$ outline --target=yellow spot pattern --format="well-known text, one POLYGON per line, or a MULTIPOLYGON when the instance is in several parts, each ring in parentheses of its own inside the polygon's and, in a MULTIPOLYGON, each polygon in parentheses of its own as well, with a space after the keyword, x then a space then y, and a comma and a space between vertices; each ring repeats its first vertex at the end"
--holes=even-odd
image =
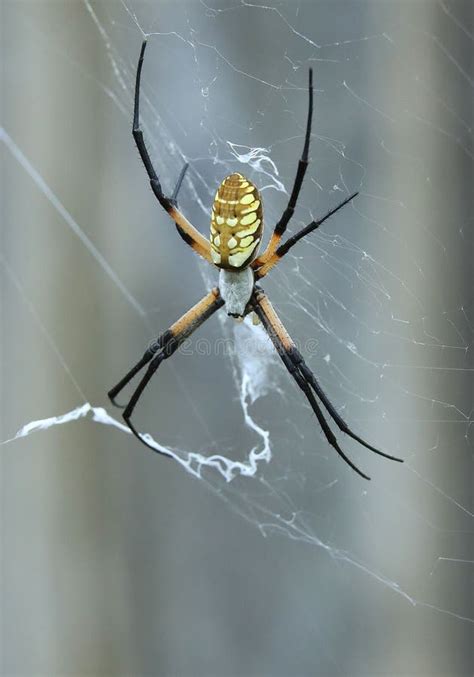
POLYGON ((246 226, 252 224, 258 218, 254 210, 253 212, 252 212, 241 217, 240 222, 241 225, 246 226))
POLYGON ((237 270, 247 267, 256 256, 261 239, 263 228, 263 215, 260 197, 258 190, 249 180, 239 173, 235 173, 225 178, 216 192, 211 214, 211 256, 216 266, 230 270, 237 270))
POLYGON ((260 219, 257 219, 250 227, 240 231, 236 232, 235 235, 240 238, 243 238, 256 232, 260 225, 260 219))

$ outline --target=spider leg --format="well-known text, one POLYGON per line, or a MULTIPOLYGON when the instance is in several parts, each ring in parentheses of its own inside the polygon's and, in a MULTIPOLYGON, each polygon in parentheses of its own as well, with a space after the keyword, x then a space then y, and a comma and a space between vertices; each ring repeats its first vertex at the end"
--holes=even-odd
MULTIPOLYGON (((134 392, 123 413, 123 417, 127 425, 135 437, 147 446, 151 448, 155 451, 158 451, 146 442, 131 422, 130 418, 141 395, 161 363, 165 358, 164 352, 161 352, 152 359, 145 374, 134 392)), ((164 452, 157 452, 166 455, 164 452)))
POLYGON ((400 461, 402 460, 384 453, 367 444, 363 439, 353 433, 337 412, 324 393, 316 379, 304 361, 277 315, 270 302, 262 290, 257 288, 252 300, 253 308, 262 323, 287 369, 305 394, 314 412, 329 443, 350 467, 363 477, 369 479, 343 452, 325 419, 311 388, 313 388, 319 398, 342 432, 348 435, 370 450, 382 456, 392 460, 400 461))
POLYGON ((298 166, 292 190, 287 206, 280 219, 275 226, 274 230, 268 245, 264 252, 255 260, 253 267, 257 267, 264 264, 274 253, 285 231, 290 220, 293 215, 308 165, 308 156, 311 134, 311 130, 313 111, 313 75, 311 67, 309 70, 309 82, 308 86, 309 98, 308 113, 304 144, 302 154, 298 166))
MULTIPOLYGON (((287 360, 285 355, 284 363, 288 370, 305 394, 317 418, 329 444, 333 447, 341 458, 358 474, 365 479, 370 480, 371 478, 359 469, 349 458, 340 447, 334 434, 330 428, 307 382, 294 364, 291 359, 287 360)), ((283 354, 279 351, 281 358, 283 354)))
POLYGON ((371 445, 354 433, 337 411, 324 392, 316 378, 304 361, 298 350, 295 347, 291 352, 291 358, 293 362, 299 369, 307 381, 312 387, 314 391, 340 430, 366 448, 379 455, 387 459, 403 463, 403 459, 394 456, 381 451, 371 445))
POLYGON ((143 40, 136 75, 134 103, 134 112, 132 133, 141 158, 148 174, 153 192, 160 204, 173 220, 180 235, 188 245, 211 264, 210 245, 208 241, 184 216, 178 209, 176 205, 176 198, 187 167, 182 170, 176 187, 171 197, 167 197, 163 192, 161 184, 154 168, 143 137, 143 132, 140 126, 140 117, 139 110, 141 74, 147 41, 143 40))
POLYGON ((170 199, 174 206, 177 206, 177 197, 186 173, 189 167, 189 163, 186 162, 183 167, 177 180, 174 190, 170 199))
POLYGON ((274 251, 274 252, 255 273, 256 279, 260 279, 265 276, 298 241, 315 230, 334 214, 342 208, 358 195, 357 191, 340 203, 334 208, 328 212, 321 218, 315 221, 313 221, 288 239, 274 251))
POLYGON ((116 402, 116 397, 138 372, 151 361, 156 353, 165 343, 169 338, 169 330, 157 338, 149 348, 145 352, 143 356, 112 389, 108 393, 108 397, 113 405, 119 408, 125 408, 125 405, 121 405, 116 402))
POLYGON ((165 332, 166 339, 162 342, 161 351, 156 353, 150 362, 148 368, 131 397, 123 413, 123 418, 133 434, 146 446, 158 453, 165 454, 146 442, 131 422, 131 416, 144 390, 162 362, 173 355, 185 339, 189 336, 223 305, 224 301, 220 295, 219 289, 215 288, 188 311, 165 332))
POLYGON ((140 370, 153 360, 155 356, 163 354, 158 351, 169 349, 169 346, 176 342, 178 345, 219 308, 224 304, 217 288, 214 288, 200 301, 188 311, 176 322, 167 330, 157 338, 153 342, 147 349, 142 357, 113 388, 109 391, 108 395, 112 403, 116 406, 124 408, 116 403, 115 398, 140 370))

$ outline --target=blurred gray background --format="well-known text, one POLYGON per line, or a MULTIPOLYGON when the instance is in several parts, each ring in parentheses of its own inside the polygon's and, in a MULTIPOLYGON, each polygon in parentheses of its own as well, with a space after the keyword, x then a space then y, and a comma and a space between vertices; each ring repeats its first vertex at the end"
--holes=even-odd
MULTIPOLYGON (((273 460, 259 464, 255 476, 228 481, 210 468, 198 480, 175 462, 158 457, 119 429, 83 417, 1 446, 1 675, 143 675, 197 677, 473 675, 472 427, 473 313, 472 296, 473 76, 473 4, 467 1, 263 2, 78 2, 2 2, 2 260, 2 440, 9 440, 24 424, 68 413, 87 402, 119 418, 104 394, 140 356, 146 344, 203 295, 215 278, 184 245, 153 198, 131 137, 132 84, 143 31, 150 35, 143 79, 143 126, 164 185, 171 188, 185 157, 192 165, 180 199, 185 214, 206 235, 214 190, 227 172, 241 171, 263 188, 267 232, 284 208, 303 141, 308 66, 315 68, 315 112, 310 167, 291 232, 338 203, 347 192, 360 189, 360 196, 277 269, 264 287, 340 412, 366 438, 407 460, 403 467, 377 458, 343 438, 343 447, 374 479, 366 484, 330 450, 303 398, 274 357, 227 359, 221 355, 180 354, 161 369, 137 410, 136 423, 185 460, 190 451, 246 462, 252 449, 261 452, 267 430, 273 460)), ((212 345, 221 335, 238 343, 246 332, 215 318, 199 331, 212 345)))

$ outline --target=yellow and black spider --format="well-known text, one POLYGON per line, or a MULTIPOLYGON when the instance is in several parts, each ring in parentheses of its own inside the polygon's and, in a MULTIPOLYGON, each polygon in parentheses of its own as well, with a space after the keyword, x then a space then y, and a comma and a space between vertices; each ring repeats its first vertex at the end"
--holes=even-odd
POLYGON ((191 248, 207 261, 220 269, 219 284, 161 335, 146 351, 141 359, 108 394, 111 401, 116 406, 115 398, 137 373, 148 364, 147 369, 124 410, 123 417, 133 434, 143 443, 156 451, 137 431, 131 421, 131 416, 145 388, 162 362, 173 355, 184 340, 218 310, 224 306, 229 315, 239 319, 253 311, 260 320, 287 369, 306 396, 329 443, 353 470, 366 479, 371 479, 358 469, 341 449, 318 404, 318 398, 340 430, 376 454, 395 461, 403 460, 382 452, 367 443, 350 429, 325 394, 314 375, 305 363, 264 292, 256 283, 267 274, 298 241, 319 227, 322 223, 354 198, 358 193, 352 194, 319 220, 312 222, 281 244, 281 239, 293 214, 308 164, 308 155, 311 132, 313 105, 312 70, 309 71, 309 107, 304 145, 292 191, 286 209, 275 227, 268 246, 260 256, 256 257, 263 233, 263 215, 260 195, 254 184, 240 174, 234 173, 224 179, 217 191, 212 209, 210 242, 177 209, 177 196, 188 165, 183 168, 171 197, 165 196, 145 145, 139 119, 140 81, 146 43, 146 39, 142 45, 136 75, 133 128, 133 137, 149 177, 152 190, 160 204, 173 220, 180 235, 191 248))

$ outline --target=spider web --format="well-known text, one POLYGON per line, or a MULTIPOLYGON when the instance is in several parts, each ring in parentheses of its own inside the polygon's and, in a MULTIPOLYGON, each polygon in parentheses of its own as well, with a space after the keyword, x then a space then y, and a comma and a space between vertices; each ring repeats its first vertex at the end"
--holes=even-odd
MULTIPOLYGON (((7 204, 2 262, 8 327, 4 362, 18 361, 23 348, 34 355, 38 343, 47 355, 44 371, 34 371, 45 397, 30 396, 27 377, 8 371, 16 405, 6 404, 2 456, 13 465, 26 441, 48 436, 60 425, 63 444, 84 453, 75 436, 87 420, 103 425, 93 454, 108 454, 130 472, 134 464, 146 463, 147 473, 160 476, 163 460, 139 448, 103 395, 140 356, 145 345, 217 282, 215 273, 185 249, 151 197, 130 136, 133 84, 141 38, 150 38, 143 74, 142 122, 147 143, 165 188, 170 190, 185 160, 191 164, 179 198, 182 211, 207 235, 210 205, 217 185, 228 172, 239 171, 252 178, 263 194, 267 234, 285 207, 302 147, 307 103, 307 69, 313 66, 316 86, 311 162, 290 234, 359 189, 360 197, 294 249, 263 283, 279 315, 333 402, 357 433, 384 450, 405 459, 403 467, 375 457, 340 434, 342 448, 374 479, 367 485, 346 467, 327 444, 308 406, 258 326, 233 323, 222 313, 204 327, 157 376, 137 409, 135 421, 150 441, 168 452, 203 488, 266 536, 278 534, 282 554, 304 542, 341 566, 333 576, 346 590, 366 580, 384 594, 374 604, 393 609, 408 623, 414 608, 422 609, 425 624, 441 615, 454 638, 474 621, 471 595, 465 593, 472 568, 472 391, 474 318, 472 292, 472 214, 470 210, 474 152, 472 140, 472 37, 463 3, 384 3, 342 4, 337 17, 331 4, 226 2, 164 3, 132 2, 96 3, 86 0, 73 11, 86 27, 87 45, 67 45, 65 34, 50 43, 54 26, 45 28, 32 10, 21 19, 35 37, 34 50, 65 60, 58 78, 73 78, 105 114, 101 132, 102 164, 86 176, 75 173, 73 157, 63 177, 42 162, 41 138, 30 143, 5 122, 0 139, 8 178, 35 191, 35 205, 49 215, 48 232, 33 234, 28 219, 12 224, 7 204), (54 315, 49 304, 54 288, 30 272, 33 246, 50 241, 44 262, 60 278, 72 256, 74 277, 63 285, 64 308, 78 309, 79 320, 54 315), (84 309, 92 295, 107 317, 105 335, 89 335, 95 310, 84 309), (88 349, 78 351, 75 337, 80 329, 88 349), (49 391, 50 380, 61 383, 61 395, 49 391), (85 53, 88 49, 98 54, 99 70, 85 53), (29 341, 16 345, 13 337, 27 333, 29 341), (112 457, 117 444, 123 452, 118 461, 112 457), (87 196, 101 204, 93 213, 87 196), (24 239, 15 237, 14 228, 24 228, 24 239)), ((87 100, 80 110, 93 121, 87 100)), ((87 156, 78 158, 78 168, 90 165, 87 156)), ((66 153, 58 139, 53 153, 66 153)))

